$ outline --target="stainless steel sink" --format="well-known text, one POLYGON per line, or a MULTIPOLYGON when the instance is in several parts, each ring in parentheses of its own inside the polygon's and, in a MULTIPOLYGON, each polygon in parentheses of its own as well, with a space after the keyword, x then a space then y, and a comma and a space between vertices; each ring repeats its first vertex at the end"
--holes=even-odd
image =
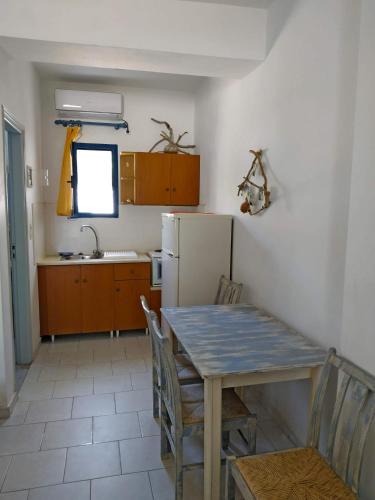
POLYGON ((91 259, 100 260, 100 258, 98 259, 98 257, 93 254, 73 254, 67 258, 65 257, 60 257, 60 260, 64 261, 65 260, 75 261, 84 260, 91 260, 91 259))

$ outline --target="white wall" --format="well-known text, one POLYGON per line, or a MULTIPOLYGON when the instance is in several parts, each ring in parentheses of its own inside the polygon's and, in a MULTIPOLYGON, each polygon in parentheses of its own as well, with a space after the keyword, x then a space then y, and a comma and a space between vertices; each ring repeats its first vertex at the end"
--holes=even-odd
MULTIPOLYGON (((40 109, 39 82, 34 70, 30 64, 14 61, 0 49, 0 102, 25 128, 25 163, 33 167, 34 179, 34 186, 26 191, 29 228, 30 290, 32 313, 32 321, 33 349, 35 350, 39 342, 39 324, 36 270, 35 261, 37 256, 33 254, 44 246, 43 239, 43 213, 40 202, 42 197, 40 168, 41 164, 40 135, 40 109), (37 235, 33 240, 33 234, 37 235)), ((14 354, 11 321, 10 298, 10 282, 8 262, 8 248, 6 222, 6 208, 2 144, 1 140, 0 205, 0 258, 1 272, 2 308, 0 326, 0 408, 8 405, 13 395, 14 389, 14 354)))
POLYGON ((174 128, 176 132, 188 130, 188 143, 194 143, 194 96, 187 92, 146 88, 140 88, 103 85, 78 84, 63 82, 48 82, 43 87, 43 166, 49 170, 50 185, 45 190, 46 212, 46 254, 55 254, 59 251, 91 252, 93 248, 93 236, 90 232, 80 233, 80 226, 84 223, 92 223, 99 231, 101 246, 105 249, 135 249, 140 251, 161 248, 161 213, 170 209, 166 207, 148 207, 120 205, 119 219, 110 219, 70 220, 64 217, 57 217, 55 213, 61 162, 66 130, 62 127, 53 125, 56 114, 54 103, 54 88, 94 89, 98 90, 122 92, 125 98, 125 117, 129 124, 131 133, 127 135, 124 130, 116 131, 112 128, 87 126, 82 129, 81 142, 97 142, 118 144, 120 151, 146 151, 158 140, 161 127, 150 120, 151 117, 168 121, 174 128))
MULTIPOLYGON (((233 278, 245 284, 244 299, 264 308, 324 347, 334 346, 375 374, 372 300, 375 284, 372 262, 375 241, 371 234, 375 206, 373 200, 373 142, 374 35, 372 29, 375 18, 373 2, 365 2, 362 25, 360 72, 357 101, 356 138, 353 178, 351 174, 358 52, 360 2, 335 0, 297 0, 273 3, 269 15, 272 45, 265 61, 244 80, 207 84, 199 94, 196 106, 196 136, 200 146, 202 166, 202 200, 207 201, 207 209, 234 214, 233 278), (270 183, 272 204, 262 215, 253 217, 240 214, 236 187, 248 170, 251 159, 247 151, 251 148, 264 148, 264 156, 270 183), (345 268, 347 273, 344 317, 348 319, 341 343, 345 268), (346 251, 351 180, 352 182, 348 259, 346 263, 346 251)), ((305 441, 308 383, 300 382, 263 387, 265 402, 276 409, 300 442, 305 441)), ((367 479, 371 472, 365 471, 361 498, 373 499, 375 489, 367 479)), ((374 462, 375 439, 371 439, 372 455, 367 462, 368 470, 374 462)))
MULTIPOLYGON (((374 263, 375 247, 374 221, 375 217, 375 198, 373 193, 375 184, 375 144, 374 140, 375 120, 375 100, 374 96, 375 80, 375 62, 374 58, 375 36, 374 28, 375 16, 375 3, 371 0, 362 0, 360 32, 359 58, 353 157, 351 181, 350 206, 348 234, 342 329, 341 349, 343 354, 375 375, 375 317, 374 308, 375 286, 375 267, 374 263)), ((373 431, 368 443, 365 461, 373 465, 364 469, 364 479, 369 498, 375 498, 375 478, 373 472, 375 449, 375 425, 373 431)))

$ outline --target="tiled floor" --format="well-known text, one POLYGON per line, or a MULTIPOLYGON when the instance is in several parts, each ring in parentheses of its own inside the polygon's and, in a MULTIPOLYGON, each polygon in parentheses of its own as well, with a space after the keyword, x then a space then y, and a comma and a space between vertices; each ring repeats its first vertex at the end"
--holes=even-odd
MULTIPOLYGON (((160 460, 159 424, 152 416, 152 406, 149 338, 141 334, 124 334, 118 339, 110 340, 108 334, 71 337, 58 337, 55 343, 43 343, 34 363, 30 368, 19 393, 19 400, 12 415, 8 420, 0 421, 0 500, 119 500, 173 500, 173 462, 164 463, 160 460)), ((254 400, 251 404, 259 420, 257 451, 261 452, 293 446, 258 402, 254 400)), ((184 474, 184 499, 199 500, 202 496, 202 470, 193 470, 184 474)), ((201 440, 195 438, 187 441, 185 448, 186 460, 201 460, 202 452, 201 440)))

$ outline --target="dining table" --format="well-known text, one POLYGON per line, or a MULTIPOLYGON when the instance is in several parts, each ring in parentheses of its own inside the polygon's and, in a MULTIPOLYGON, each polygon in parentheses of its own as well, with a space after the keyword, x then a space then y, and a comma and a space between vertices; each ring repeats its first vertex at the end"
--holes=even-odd
POLYGON ((163 331, 172 340, 177 341, 190 358, 204 382, 204 500, 220 500, 222 395, 222 388, 234 388, 262 384, 309 379, 311 383, 310 413, 321 369, 327 353, 304 336, 261 309, 250 304, 238 304, 234 305, 212 305, 181 307, 161 307, 163 331))

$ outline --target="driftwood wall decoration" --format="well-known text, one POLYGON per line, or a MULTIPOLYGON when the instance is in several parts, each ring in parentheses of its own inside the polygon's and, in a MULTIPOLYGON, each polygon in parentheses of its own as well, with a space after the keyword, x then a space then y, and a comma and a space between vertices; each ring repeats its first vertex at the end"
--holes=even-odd
POLYGON ((248 151, 253 154, 254 158, 250 168, 242 183, 238 187, 238 196, 243 196, 244 200, 240 208, 241 212, 250 214, 251 215, 255 215, 269 207, 270 203, 270 191, 268 191, 268 183, 262 160, 262 150, 255 151, 253 150, 248 151))
POLYGON ((165 153, 176 153, 191 154, 188 152, 184 149, 190 149, 195 148, 195 145, 181 145, 180 141, 185 134, 189 133, 186 131, 178 136, 176 141, 174 137, 174 132, 172 128, 169 123, 165 121, 161 121, 151 118, 151 120, 159 124, 165 125, 168 131, 163 131, 159 134, 162 138, 161 140, 157 141, 149 151, 152 152, 155 148, 155 147, 164 142, 167 142, 167 145, 165 145, 164 150, 165 153))

